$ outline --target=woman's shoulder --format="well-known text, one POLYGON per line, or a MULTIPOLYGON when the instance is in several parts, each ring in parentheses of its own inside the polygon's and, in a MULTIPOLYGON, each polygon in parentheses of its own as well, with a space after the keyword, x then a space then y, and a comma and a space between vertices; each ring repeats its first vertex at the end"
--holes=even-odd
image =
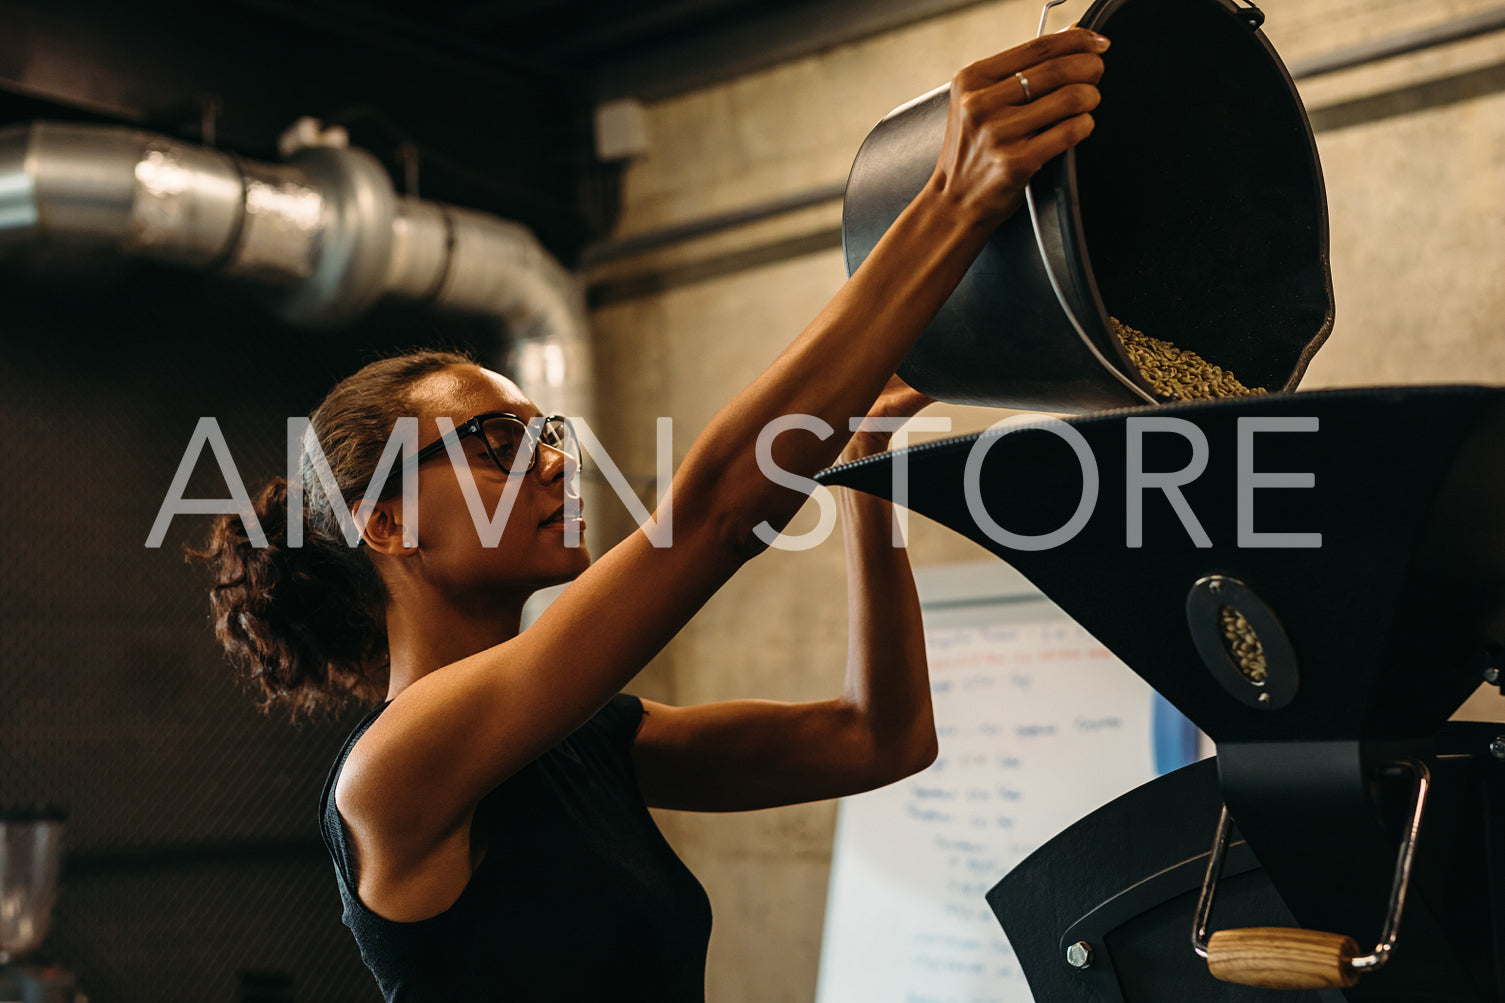
POLYGON ((345 739, 326 776, 321 792, 319 804, 321 834, 342 878, 353 889, 355 885, 355 863, 351 845, 348 839, 345 816, 341 811, 337 792, 353 747, 385 707, 385 703, 367 714, 360 720, 345 739))
POLYGON ((370 727, 392 701, 388 701, 368 714, 354 729, 327 782, 324 808, 327 829, 351 898, 365 912, 388 925, 436 922, 452 912, 476 865, 469 838, 473 805, 459 825, 436 828, 433 832, 413 834, 408 808, 397 799, 372 798, 369 779, 361 775, 370 760, 370 749, 362 756, 361 743, 370 727))
POLYGON ((353 832, 382 827, 394 805, 393 799, 381 795, 380 789, 383 785, 379 776, 383 761, 392 758, 383 747, 381 729, 371 729, 394 701, 386 700, 361 719, 351 731, 331 769, 325 785, 325 813, 337 812, 353 832))
POLYGON ((352 728, 331 768, 329 780, 337 785, 332 788, 332 792, 337 792, 338 788, 337 782, 346 772, 347 765, 357 770, 362 757, 356 752, 359 746, 365 752, 362 742, 372 726, 391 704, 392 700, 386 700, 367 714, 352 728))
POLYGON ((370 727, 390 704, 389 700, 372 709, 357 722, 346 737, 327 774, 321 805, 327 803, 333 795, 336 783, 357 744, 370 727))

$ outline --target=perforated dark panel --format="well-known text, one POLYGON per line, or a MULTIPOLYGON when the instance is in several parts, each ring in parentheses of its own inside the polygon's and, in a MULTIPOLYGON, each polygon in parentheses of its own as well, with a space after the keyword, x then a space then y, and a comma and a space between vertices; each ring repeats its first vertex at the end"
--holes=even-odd
POLYGON ((290 981, 292 999, 314 1003, 381 1003, 380 994, 340 919, 340 904, 328 859, 226 862, 124 869, 117 873, 75 875, 65 886, 57 911, 63 922, 50 937, 47 949, 73 973, 93 1003, 133 1000, 173 1003, 243 1000, 245 984, 267 983, 273 973, 290 981), (261 978, 246 979, 247 973, 261 973, 261 978))
MULTIPOLYGON (((293 999, 306 1002, 376 999, 340 914, 333 873, 320 845, 316 818, 319 789, 338 747, 365 709, 352 707, 335 720, 297 726, 260 715, 215 644, 208 621, 206 568, 184 563, 183 544, 203 542, 210 516, 178 517, 158 550, 144 544, 200 415, 217 416, 241 475, 252 493, 285 465, 285 419, 306 413, 333 383, 371 358, 420 343, 469 346, 493 358, 496 340, 486 329, 388 313, 340 335, 292 331, 271 322, 249 297, 185 273, 143 270, 102 288, 23 283, 0 267, 4 348, 0 356, 0 520, 5 536, 0 559, 0 804, 58 803, 70 811, 65 846, 78 867, 66 872, 46 954, 84 979, 95 1003, 236 1001, 239 969, 294 973, 293 999), (152 848, 185 848, 186 866, 169 852, 152 864, 110 862, 152 848), (192 855, 192 847, 242 847, 244 854, 192 855), (267 847, 303 847, 302 856, 257 857, 267 847)), ((190 484, 189 497, 226 497, 225 487, 207 451, 190 484)))

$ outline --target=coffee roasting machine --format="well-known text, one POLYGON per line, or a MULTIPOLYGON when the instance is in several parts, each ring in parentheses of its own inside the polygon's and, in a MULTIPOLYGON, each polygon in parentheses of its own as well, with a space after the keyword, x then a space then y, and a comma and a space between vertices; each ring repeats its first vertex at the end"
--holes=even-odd
MULTIPOLYGON (((1294 393, 1333 322, 1325 194, 1311 128, 1289 75, 1260 30, 1263 14, 1236 0, 1096 0, 1078 22, 1112 39, 1093 137, 1045 167, 1030 184, 1028 208, 1004 223, 899 372, 938 400, 1078 414, 1003 423, 986 432, 921 445, 828 470, 818 480, 896 499, 1004 558, 1214 740, 1218 755, 1139 787, 1069 827, 1005 876, 986 896, 1040 1003, 1238 1003, 1287 1000, 1493 1001, 1505 998, 1505 726, 1448 720, 1482 682, 1499 684, 1505 654, 1505 388, 1470 386, 1369 387, 1294 393), (1154 392, 1112 333, 1110 314, 1230 368, 1271 394, 1203 401, 1171 400, 1154 392)), ((927 178, 945 128, 946 88, 898 108, 868 136, 848 180, 843 230, 848 269, 854 270, 927 178)))
MULTIPOLYGON (((1505 390, 1475 386, 1340 390, 1126 410, 1066 420, 1087 445, 1096 472, 1090 494, 1072 445, 1046 422, 905 449, 909 507, 961 533, 1005 559, 1215 740, 1219 755, 1130 792, 1064 831, 988 893, 1040 1003, 1142 1003, 1308 999, 1483 1001, 1500 998, 1505 972, 1505 726, 1447 721, 1482 680, 1498 681, 1505 653, 1505 532, 1505 390), (1143 546, 1128 543, 1127 425, 1144 417, 1187 421, 1205 437, 1205 469, 1182 487, 1187 523, 1157 489, 1143 493, 1143 546), (1296 968, 1326 966, 1305 982, 1336 984, 1347 996, 1274 992, 1216 980, 1192 943, 1194 925, 1202 943, 1245 953, 1228 975, 1289 983, 1296 968), (1255 434, 1258 471, 1314 474, 1310 488, 1239 487, 1241 423, 1282 418, 1311 421, 1312 431, 1255 434), (1265 676, 1252 679, 1224 638, 1224 609, 1241 615, 1262 648, 1265 676), (1041 538, 1071 523, 1087 496, 1096 501, 1072 539, 1041 551, 999 544, 989 529, 1041 538), (1320 535, 1320 546, 1240 546, 1241 514, 1252 514, 1260 535, 1320 535), (1298 926, 1336 937, 1289 945, 1271 933, 1228 936, 1237 928, 1298 926), (1223 804, 1238 828, 1213 848, 1223 804), (974 519, 968 491, 981 501, 989 523, 974 519), (1212 542, 1200 548, 1187 529, 1193 521, 1212 542), (1198 915, 1205 880, 1210 917, 1198 915)), ((1179 471, 1193 466, 1192 438, 1162 429, 1143 434, 1143 471, 1179 471)), ((880 456, 825 472, 822 482, 892 496, 894 456, 880 456)))

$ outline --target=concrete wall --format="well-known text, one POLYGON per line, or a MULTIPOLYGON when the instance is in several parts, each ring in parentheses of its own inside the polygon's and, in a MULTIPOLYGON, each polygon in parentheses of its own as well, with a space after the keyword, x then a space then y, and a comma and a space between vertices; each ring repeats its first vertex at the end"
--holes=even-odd
MULTIPOLYGON (((1326 126, 1318 138, 1330 203, 1337 325, 1303 386, 1505 380, 1505 33, 1303 83, 1303 98, 1326 126)), ((889 109, 947 80, 957 67, 1028 38, 1038 18, 1038 1, 991 3, 650 106, 652 151, 626 173, 626 210, 617 236, 626 236, 842 181, 866 132, 889 109)), ((676 460, 717 409, 761 370, 841 285, 845 272, 833 235, 840 207, 834 203, 594 270, 604 438, 614 457, 646 491, 651 482, 655 416, 673 416, 676 460)), ((809 1001, 814 994, 835 804, 828 803, 729 816, 658 813, 664 831, 710 892, 716 915, 708 980, 709 997, 719 1001, 809 1001)), ((748 696, 793 700, 828 698, 842 686, 845 645, 843 565, 839 533, 813 552, 764 554, 736 576, 633 686, 641 695, 682 704, 748 696)), ((1266 0, 1267 34, 1287 63, 1497 6, 1496 0, 1266 0)), ((917 566, 984 557, 974 545, 917 517, 911 531, 911 558, 917 566)), ((941 406, 960 432, 986 427, 1003 412, 941 406)), ((604 499, 593 506, 619 536, 631 526, 620 505, 604 499)), ((814 525, 811 505, 790 531, 814 525)))

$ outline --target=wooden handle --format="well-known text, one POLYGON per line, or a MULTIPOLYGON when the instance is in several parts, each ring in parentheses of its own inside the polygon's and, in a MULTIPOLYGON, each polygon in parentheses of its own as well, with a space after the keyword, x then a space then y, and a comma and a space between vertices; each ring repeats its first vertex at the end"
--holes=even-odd
POLYGON ((1209 940, 1207 958, 1211 975, 1223 981, 1261 988, 1307 990, 1344 988, 1356 984, 1359 974, 1349 962, 1360 954, 1356 943, 1350 936, 1292 928, 1257 927, 1217 931, 1209 940))

